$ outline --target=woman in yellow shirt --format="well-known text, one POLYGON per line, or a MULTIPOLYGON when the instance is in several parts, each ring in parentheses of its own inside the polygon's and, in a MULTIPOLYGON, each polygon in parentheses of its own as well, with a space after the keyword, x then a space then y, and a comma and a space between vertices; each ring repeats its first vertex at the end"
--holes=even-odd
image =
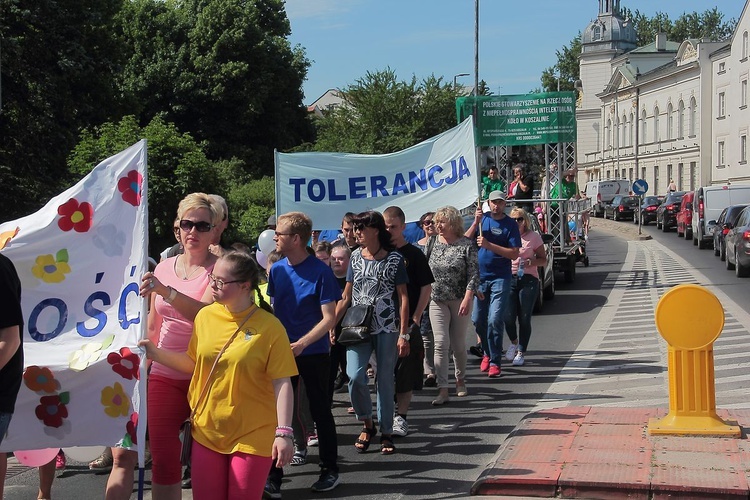
POLYGON ((192 375, 188 396, 191 409, 196 413, 193 419, 193 444, 191 461, 193 494, 195 499, 261 498, 267 475, 273 460, 279 468, 289 463, 293 452, 291 422, 293 394, 290 377, 297 375, 296 365, 284 326, 270 313, 260 307, 270 309, 261 298, 259 308, 253 301, 258 284, 259 269, 247 253, 232 251, 220 257, 208 279, 215 302, 201 309, 195 319, 193 333, 186 353, 162 350, 148 340, 140 341, 150 359, 192 375), (218 353, 227 342, 227 348, 221 356, 211 376, 211 370, 218 353), (208 382, 210 388, 200 396, 208 382))

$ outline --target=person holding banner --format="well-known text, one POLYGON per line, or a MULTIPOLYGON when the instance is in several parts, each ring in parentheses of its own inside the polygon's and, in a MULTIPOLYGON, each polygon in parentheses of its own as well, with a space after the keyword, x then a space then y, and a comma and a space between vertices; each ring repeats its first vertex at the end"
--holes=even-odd
MULTIPOLYGON (((178 206, 179 227, 184 250, 183 254, 161 261, 153 272, 144 274, 141 295, 151 294, 151 306, 148 318, 148 338, 163 350, 181 353, 186 351, 192 335, 194 318, 200 309, 213 301, 212 291, 209 287, 209 278, 217 258, 208 248, 217 240, 217 227, 221 223, 223 210, 212 196, 202 193, 192 193, 185 197, 178 206)), ((149 436, 152 461, 153 495, 155 500, 181 498, 182 467, 180 463, 180 426, 190 413, 187 397, 191 376, 157 361, 152 364, 147 387, 149 436)), ((119 490, 123 496, 111 498, 128 498, 132 489, 132 470, 135 466, 135 454, 126 450, 113 448, 114 464, 108 485, 108 492, 119 490)))
POLYGON ((191 458, 194 499, 261 499, 267 471, 272 463, 279 467, 289 464, 293 451, 291 423, 293 400, 293 391, 290 377, 297 375, 296 365, 285 330, 264 300, 255 301, 259 279, 259 270, 249 253, 228 250, 217 262, 209 276, 214 303, 204 307, 197 313, 187 352, 180 352, 158 347, 150 340, 143 340, 139 343, 154 362, 191 376, 188 398, 194 412, 192 433, 194 438, 191 458), (220 351, 220 365, 213 367, 220 351))
MULTIPOLYGON (((17 397, 21 384, 24 365, 24 358, 22 342, 23 328, 23 317, 21 307, 21 282, 13 264, 5 255, 0 254, 0 301, 3 305, 0 317, 0 444, 6 435, 14 411, 17 397)), ((7 468, 7 454, 0 452, 0 498, 3 498, 4 484, 7 468)))
POLYGON ((407 357, 410 351, 409 336, 409 305, 407 291, 408 278, 403 256, 395 250, 382 215, 374 210, 358 214, 353 222, 360 246, 351 256, 344 296, 337 306, 337 310, 342 311, 352 305, 372 305, 377 314, 373 314, 370 341, 347 347, 347 374, 350 378, 349 387, 351 401, 357 417, 365 425, 354 445, 358 453, 366 453, 372 439, 377 432, 372 417, 372 402, 368 385, 367 364, 374 350, 378 367, 376 376, 377 392, 377 413, 381 431, 380 450, 384 456, 396 453, 392 438, 394 417, 395 367, 397 357, 407 357))
POLYGON ((521 239, 518 224, 504 213, 506 206, 506 194, 502 191, 492 191, 489 196, 489 213, 483 213, 481 206, 477 207, 474 221, 464 235, 470 239, 478 232, 477 240, 480 284, 478 288, 472 320, 480 337, 484 354, 480 367, 482 372, 487 372, 490 378, 500 377, 500 364, 504 331, 504 318, 509 298, 512 275, 510 262, 518 257, 521 244, 521 239))

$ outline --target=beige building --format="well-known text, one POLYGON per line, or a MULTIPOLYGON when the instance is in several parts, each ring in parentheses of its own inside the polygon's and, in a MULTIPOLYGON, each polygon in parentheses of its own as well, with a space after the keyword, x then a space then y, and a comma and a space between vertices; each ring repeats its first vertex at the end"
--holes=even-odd
POLYGON ((628 22, 619 17, 619 0, 600 0, 600 14, 584 31, 580 68, 583 93, 578 111, 578 165, 586 180, 613 179, 645 179, 649 185, 649 194, 664 194, 672 178, 680 191, 717 183, 750 181, 741 159, 746 157, 748 115, 746 105, 748 71, 747 42, 748 20, 744 11, 732 40, 720 42, 694 39, 677 42, 668 41, 662 33, 651 44, 618 53, 614 49, 600 50, 593 42, 597 35, 597 25, 607 25, 603 20, 610 19, 612 23, 627 26, 628 22), (745 33, 745 57, 741 55, 745 33))

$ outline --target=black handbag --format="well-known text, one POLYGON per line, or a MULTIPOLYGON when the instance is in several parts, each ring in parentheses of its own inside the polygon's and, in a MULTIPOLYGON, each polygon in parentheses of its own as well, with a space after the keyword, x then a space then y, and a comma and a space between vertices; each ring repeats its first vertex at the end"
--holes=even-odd
POLYGON ((180 428, 181 450, 180 461, 183 466, 189 466, 190 464, 192 445, 193 441, 192 432, 192 422, 190 418, 187 418, 182 424, 180 428))
POLYGON ((346 346, 355 345, 369 341, 371 329, 373 310, 373 305, 361 304, 359 305, 351 306, 346 312, 342 320, 341 327, 341 333, 336 341, 341 345, 346 346))

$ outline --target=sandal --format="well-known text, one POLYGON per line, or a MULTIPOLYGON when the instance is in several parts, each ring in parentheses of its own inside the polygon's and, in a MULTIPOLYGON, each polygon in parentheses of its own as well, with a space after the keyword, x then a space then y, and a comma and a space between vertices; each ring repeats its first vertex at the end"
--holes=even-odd
POLYGON ((369 428, 365 426, 361 431, 360 435, 355 442, 355 448, 358 453, 365 453, 368 449, 371 443, 372 437, 377 434, 377 430, 373 424, 373 428, 369 428), (363 434, 367 439, 362 439, 363 434))
POLYGON ((389 455, 394 454, 396 449, 390 435, 384 435, 380 437, 381 449, 381 455, 389 455))

